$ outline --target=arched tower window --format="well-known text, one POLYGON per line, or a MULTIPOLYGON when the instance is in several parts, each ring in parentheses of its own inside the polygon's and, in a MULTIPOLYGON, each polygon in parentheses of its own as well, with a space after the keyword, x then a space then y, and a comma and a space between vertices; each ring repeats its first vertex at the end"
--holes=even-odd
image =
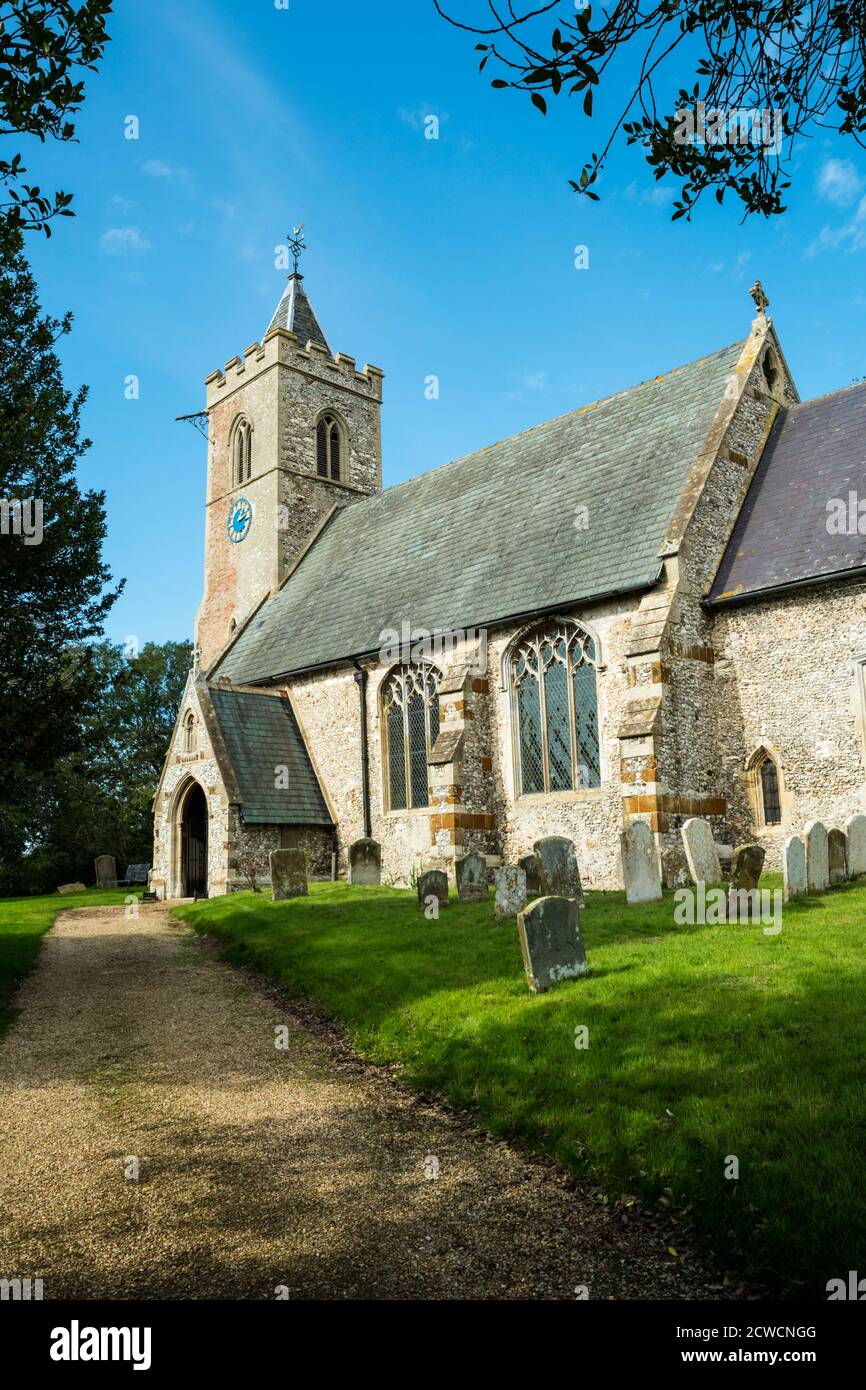
POLYGON ((183 728, 183 751, 190 754, 196 750, 196 723, 194 713, 190 710, 184 719, 183 728))
POLYGON ((387 786, 389 809, 398 810, 428 806, 428 759, 439 730, 438 672, 429 664, 400 667, 388 677, 383 686, 382 711, 383 762, 387 772, 387 786))
POLYGON ((316 429, 316 469, 319 476, 335 481, 339 481, 343 478, 344 460, 347 453, 344 431, 340 421, 332 414, 326 414, 318 421, 316 429))
POLYGON ((524 795, 599 787, 601 783, 595 644, 590 635, 576 624, 560 621, 542 625, 519 640, 510 658, 510 676, 516 737, 516 770, 519 793, 524 795))
POLYGON ((236 424, 233 438, 232 451, 232 471, 231 484, 236 485, 244 483, 250 479, 252 466, 252 432, 250 422, 242 417, 236 424))

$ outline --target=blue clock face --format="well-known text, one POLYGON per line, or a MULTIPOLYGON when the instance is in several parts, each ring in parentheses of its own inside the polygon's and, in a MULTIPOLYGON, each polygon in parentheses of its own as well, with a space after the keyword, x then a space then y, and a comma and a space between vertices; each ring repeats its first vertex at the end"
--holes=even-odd
POLYGON ((246 498, 238 498, 230 506, 227 521, 227 530, 229 538, 232 543, 237 543, 245 539, 251 527, 252 521, 252 506, 246 498))

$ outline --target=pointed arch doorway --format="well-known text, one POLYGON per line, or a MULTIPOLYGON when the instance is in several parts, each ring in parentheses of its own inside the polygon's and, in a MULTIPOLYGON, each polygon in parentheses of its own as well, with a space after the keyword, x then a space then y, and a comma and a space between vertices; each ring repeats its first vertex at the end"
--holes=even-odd
POLYGON ((181 890, 184 897, 206 897, 208 890, 208 815, 207 800, 201 786, 194 781, 183 799, 181 814, 181 890))

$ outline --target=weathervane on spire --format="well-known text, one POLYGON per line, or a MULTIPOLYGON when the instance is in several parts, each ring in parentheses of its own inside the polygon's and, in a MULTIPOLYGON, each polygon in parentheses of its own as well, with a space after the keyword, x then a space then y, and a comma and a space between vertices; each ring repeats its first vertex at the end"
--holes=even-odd
POLYGON ((299 274, 298 268, 301 255, 306 248, 306 244, 304 236, 304 224, 301 224, 293 228, 287 239, 290 252, 293 258, 294 266, 294 276, 299 274))

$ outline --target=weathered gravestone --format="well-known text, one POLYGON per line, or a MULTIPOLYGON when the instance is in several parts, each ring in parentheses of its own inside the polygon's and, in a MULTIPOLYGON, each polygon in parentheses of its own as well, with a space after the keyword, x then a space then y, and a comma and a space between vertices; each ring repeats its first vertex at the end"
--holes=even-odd
POLYGON ((77 881, 58 886, 56 891, 61 894, 66 894, 86 891, 86 885, 77 881))
POLYGON ((788 901, 805 893, 807 888, 806 867, 806 854, 804 842, 800 836, 791 836, 785 840, 783 848, 783 868, 784 900, 788 901))
POLYGON ((700 818, 690 818, 682 825, 681 834, 685 853, 689 869, 694 883, 718 884, 722 878, 721 867, 711 827, 707 821, 700 818))
POLYGON ((846 823, 845 829, 847 838, 848 856, 848 874, 852 878, 866 873, 866 815, 854 814, 846 823))
POLYGON ((645 822, 633 821, 620 834, 620 842, 624 884, 628 904, 659 900, 662 896, 661 876, 653 832, 645 822))
POLYGON ((269 861, 273 901, 279 901, 307 895, 308 891, 305 856, 303 850, 296 848, 284 848, 269 852, 269 861))
POLYGON ((423 910, 428 906, 428 899, 433 898, 437 900, 440 907, 448 906, 448 880, 446 872, 436 869, 430 869, 423 872, 418 876, 417 887, 419 906, 423 910))
POLYGON ((494 871, 494 885, 495 889, 494 914, 497 920, 516 918, 526 905, 527 899, 527 881, 525 872, 520 866, 499 868, 494 871))
POLYGON ((828 833, 828 874, 830 886, 847 881, 848 876, 847 855, 847 849, 845 833, 839 829, 830 829, 828 833))
POLYGON ((531 992, 544 992, 556 983, 587 974, 588 968, 583 944, 580 936, 578 907, 575 899, 558 896, 546 896, 536 900, 518 915, 518 929, 528 985, 531 992))
POLYGON ((806 868, 807 888, 809 892, 824 892, 829 883, 828 834, 824 825, 819 821, 811 821, 806 825, 803 835, 806 853, 806 868))
POLYGON ((109 855, 102 855, 97 857, 94 864, 96 879, 96 886, 102 888, 117 888, 117 876, 115 858, 109 855))
POLYGON ((529 900, 539 896, 542 890, 539 860, 536 854, 529 854, 518 859, 518 867, 522 869, 526 878, 526 891, 529 900))
POLYGON ((350 884, 355 885, 379 886, 381 881, 381 846, 374 838, 363 837, 349 845, 348 854, 350 873, 350 884))
POLYGON ((485 857, 477 852, 471 852, 455 862, 455 874, 459 901, 470 901, 488 898, 487 867, 485 857))
POLYGON ((728 922, 756 920, 760 918, 760 901, 756 892, 764 864, 765 850, 758 844, 747 844, 739 846, 733 851, 727 913, 728 922))
POLYGON ((730 882, 732 890, 739 891, 743 890, 750 891, 757 888, 763 868, 765 857, 765 850, 758 844, 746 844, 735 848, 733 857, 730 882))
POLYGON ((574 899, 579 907, 584 907, 583 890, 573 841, 565 837, 549 836, 536 841, 533 848, 539 864, 540 891, 543 896, 559 896, 574 899))

